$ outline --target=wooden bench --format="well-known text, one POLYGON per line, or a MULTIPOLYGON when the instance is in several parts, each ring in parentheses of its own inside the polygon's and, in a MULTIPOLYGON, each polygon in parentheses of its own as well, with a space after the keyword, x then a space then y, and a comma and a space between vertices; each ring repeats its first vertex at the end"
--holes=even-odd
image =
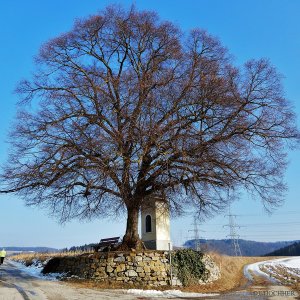
POLYGON ((120 237, 111 237, 113 238, 109 238, 101 239, 99 243, 93 246, 93 247, 96 253, 97 252, 100 250, 105 250, 105 248, 108 252, 112 247, 113 246, 119 243, 120 237))

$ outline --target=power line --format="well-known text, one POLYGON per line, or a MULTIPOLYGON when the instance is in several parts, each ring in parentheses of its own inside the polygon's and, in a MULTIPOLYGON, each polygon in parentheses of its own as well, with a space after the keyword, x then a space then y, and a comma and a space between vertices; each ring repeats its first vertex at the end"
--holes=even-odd
MULTIPOLYGON (((242 225, 243 227, 246 226, 262 226, 285 225, 300 225, 300 222, 296 222, 297 221, 293 222, 284 222, 276 223, 278 222, 266 223, 247 223, 242 225)), ((206 224, 206 226, 221 226, 224 224, 218 223, 214 223, 210 224, 206 224)), ((240 216, 238 215, 233 215, 236 216, 240 216)), ((226 216, 228 216, 227 214, 226 216)))
POLYGON ((278 237, 283 236, 281 237, 292 236, 296 236, 298 235, 294 233, 290 233, 284 234, 286 233, 276 234, 257 234, 253 233, 255 234, 246 234, 242 236, 254 236, 269 237, 278 237))
POLYGON ((273 223, 247 223, 242 225, 245 226, 265 226, 282 225, 300 225, 300 222, 277 222, 279 223, 275 222, 271 222, 273 223))

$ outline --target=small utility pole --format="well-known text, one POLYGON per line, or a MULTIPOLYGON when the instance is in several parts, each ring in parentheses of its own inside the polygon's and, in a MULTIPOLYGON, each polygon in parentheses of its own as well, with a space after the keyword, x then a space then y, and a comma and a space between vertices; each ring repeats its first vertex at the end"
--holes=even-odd
POLYGON ((172 258, 171 247, 171 243, 168 243, 169 249, 169 255, 170 271, 170 284, 172 287, 173 283, 173 279, 172 266, 172 258))

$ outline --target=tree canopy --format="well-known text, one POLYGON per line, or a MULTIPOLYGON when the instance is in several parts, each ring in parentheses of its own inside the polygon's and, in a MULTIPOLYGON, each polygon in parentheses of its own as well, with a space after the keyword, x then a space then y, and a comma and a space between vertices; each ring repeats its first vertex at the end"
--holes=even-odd
POLYGON ((125 210, 128 215, 124 241, 134 248, 138 240, 137 222, 139 208, 153 195, 159 195, 168 200, 172 210, 179 212, 191 207, 205 213, 216 212, 227 203, 226 192, 232 188, 244 188, 260 198, 264 204, 277 205, 282 199, 286 187, 282 181, 286 165, 286 149, 296 141, 299 135, 295 123, 295 116, 290 104, 284 96, 280 76, 267 59, 251 60, 240 67, 235 66, 228 52, 215 37, 200 29, 183 32, 172 23, 160 20, 156 13, 147 11, 127 10, 117 7, 109 7, 103 12, 75 22, 74 27, 68 32, 45 43, 35 59, 36 67, 33 77, 19 83, 17 90, 20 96, 19 110, 11 138, 11 153, 1 176, 2 192, 14 192, 24 197, 27 204, 47 207, 63 221, 74 218, 102 218, 125 210))

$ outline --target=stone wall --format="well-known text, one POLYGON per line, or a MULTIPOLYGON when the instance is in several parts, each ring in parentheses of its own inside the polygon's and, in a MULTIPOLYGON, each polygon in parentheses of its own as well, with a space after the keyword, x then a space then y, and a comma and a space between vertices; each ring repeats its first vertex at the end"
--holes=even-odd
POLYGON ((205 284, 210 283, 217 280, 221 277, 221 271, 220 269, 209 255, 205 254, 204 255, 202 259, 202 260, 205 265, 207 271, 208 270, 209 272, 209 276, 205 281, 201 280, 199 280, 200 285, 201 284, 205 284))
MULTIPOLYGON (((117 252, 86 254, 77 256, 55 257, 48 262, 44 268, 43 273, 64 273, 67 277, 74 276, 81 278, 99 281, 118 282, 138 285, 157 286, 171 285, 169 257, 169 253, 165 251, 144 251, 142 252, 117 252)), ((207 255, 205 260, 210 272, 213 276, 209 276, 208 283, 217 279, 218 269, 207 255)), ((173 268, 172 286, 181 285, 181 283, 176 276, 177 270, 173 268)))
MULTIPOLYGON (((50 260, 44 269, 43 273, 64 273, 68 276, 79 276, 77 277, 101 281, 114 281, 131 284, 138 283, 142 285, 162 286, 170 284, 170 273, 169 256, 168 252, 160 251, 151 252, 146 251, 142 252, 137 252, 123 253, 115 252, 88 254, 72 257, 57 257, 50 260)), ((175 277, 173 283, 174 284, 180 284, 175 277)))

